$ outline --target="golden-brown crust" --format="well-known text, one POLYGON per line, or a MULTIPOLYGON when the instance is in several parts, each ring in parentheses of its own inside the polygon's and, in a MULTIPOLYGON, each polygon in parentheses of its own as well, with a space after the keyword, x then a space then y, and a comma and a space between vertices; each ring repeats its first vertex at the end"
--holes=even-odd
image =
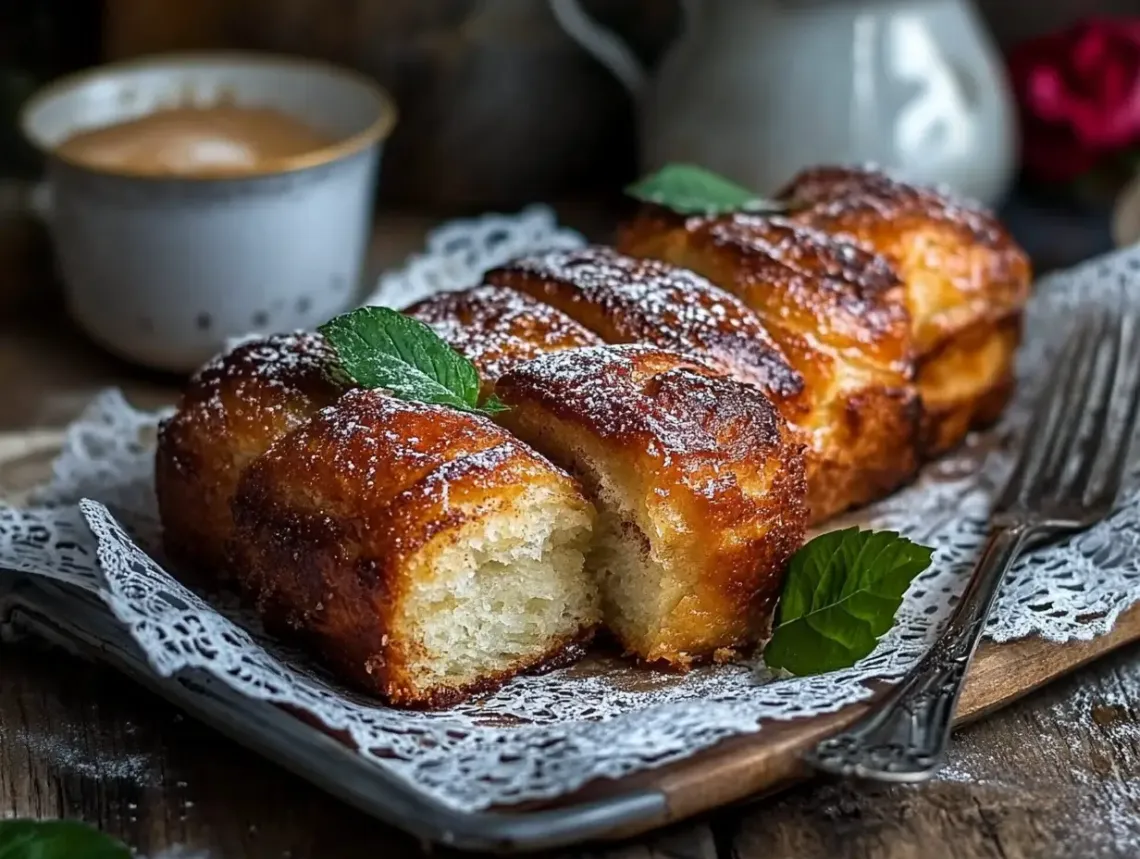
POLYGON ((954 200, 935 190, 902 183, 874 170, 828 167, 804 171, 782 193, 794 208, 793 219, 828 231, 847 235, 881 253, 895 265, 907 287, 908 303, 915 325, 915 348, 921 356, 958 332, 984 319, 995 320, 1023 307, 1029 296, 1031 274, 1027 258, 992 213, 954 200))
POLYGON ((936 190, 908 185, 875 170, 829 167, 801 172, 782 193, 794 210, 793 219, 859 241, 890 259, 906 285, 906 300, 913 319, 913 340, 919 368, 919 384, 927 411, 924 420, 924 456, 935 456, 959 443, 972 424, 963 420, 978 410, 996 378, 1010 376, 1011 367, 987 366, 1009 341, 1007 320, 1020 314, 1030 294, 1031 272, 1027 257, 992 214, 977 207, 954 201, 936 190))
POLYGON ((921 434, 921 451, 928 458, 939 456, 955 448, 971 429, 983 428, 995 422, 1015 389, 1014 361, 1021 338, 1022 313, 1014 313, 994 324, 987 321, 961 333, 927 358, 920 368, 919 381, 924 400, 921 434))
MULTIPOLYGON (((682 667, 748 646, 766 634, 788 557, 800 546, 809 505, 813 522, 882 496, 911 478, 921 455, 934 456, 957 444, 969 429, 996 420, 1013 390, 1012 364, 1030 283, 1027 259, 992 216, 871 171, 826 168, 802 173, 785 191, 789 216, 683 217, 649 205, 621 233, 619 248, 638 260, 601 248, 537 255, 488 273, 486 285, 425 300, 408 309, 477 365, 484 383, 512 406, 501 422, 568 468, 576 468, 594 493, 606 481, 621 481, 653 524, 652 533, 622 521, 691 585, 648 639, 624 642, 640 658, 682 667), (611 459, 601 474, 575 452, 587 443, 611 459), (762 393, 719 374, 751 383, 770 394, 790 428, 762 393)), ((405 403, 376 392, 351 391, 331 378, 332 352, 318 334, 292 334, 249 343, 208 365, 190 383, 175 416, 161 425, 155 479, 167 550, 178 560, 217 575, 228 569, 272 626, 304 638, 348 681, 401 707, 445 707, 477 691, 492 690, 520 671, 559 659, 593 630, 551 642, 548 651, 460 686, 420 686, 411 667, 425 656, 399 626, 401 601, 435 554, 462 539, 462 529, 491 510, 509 514, 532 486, 545 483, 582 500, 575 482, 488 420, 453 410, 405 403)))
POLYGON ((694 273, 657 260, 632 258, 605 247, 590 247, 573 250, 554 250, 521 258, 486 274, 487 281, 525 293, 566 313, 609 343, 647 343, 701 360, 715 370, 761 389, 780 404, 797 399, 803 390, 803 382, 754 313, 734 297, 694 273))
POLYGON ((422 688, 409 670, 417 646, 404 631, 402 604, 435 555, 460 538, 463 525, 495 512, 510 511, 529 488, 543 482, 570 497, 581 498, 573 481, 487 419, 447 408, 402 402, 375 391, 352 391, 276 443, 246 469, 234 500, 236 570, 242 592, 255 601, 268 626, 287 629, 307 641, 350 682, 397 705, 440 706, 501 682, 551 656, 571 641, 557 642, 551 651, 465 686, 422 688))
POLYGON ((884 222, 903 222, 911 220, 940 223, 957 232, 963 241, 1007 251, 1016 251, 1007 232, 991 212, 952 198, 936 189, 902 182, 875 168, 832 165, 806 169, 795 176, 778 195, 796 211, 805 209, 814 210, 815 216, 857 225, 864 222, 878 227, 884 222))
POLYGON ((770 401, 756 389, 713 374, 706 366, 658 348, 634 345, 597 347, 550 354, 518 367, 499 381, 498 393, 511 407, 502 419, 515 432, 564 467, 578 471, 589 491, 597 492, 603 483, 621 482, 621 492, 643 506, 644 516, 658 527, 646 545, 661 557, 667 557, 673 573, 692 583, 685 595, 648 641, 623 641, 643 659, 683 664, 712 657, 717 649, 747 646, 763 635, 781 586, 786 562, 802 540, 806 517, 802 449, 770 401), (623 475, 590 473, 598 465, 575 453, 580 441, 619 466, 623 475))
POLYGON ((917 470, 922 405, 913 385, 893 375, 860 374, 851 376, 841 360, 805 340, 787 337, 787 350, 795 365, 804 369, 806 388, 812 394, 810 414, 796 425, 808 438, 807 465, 808 504, 811 524, 818 524, 842 512, 882 498, 912 480, 917 470))
POLYGON ((700 266, 702 256, 716 258, 727 271, 716 272, 731 285, 712 281, 727 289, 760 315, 764 324, 802 335, 808 334, 846 358, 879 366, 904 375, 914 372, 909 316, 905 306, 903 285, 887 260, 858 246, 782 218, 740 213, 711 217, 680 217, 655 206, 647 206, 620 231, 618 247, 626 252, 669 260, 682 259, 700 266))
POLYGON ((806 413, 784 415, 808 438, 808 500, 813 524, 888 493, 909 480, 917 469, 919 403, 912 379, 915 373, 910 342, 910 320, 903 301, 902 286, 884 259, 850 243, 782 219, 739 214, 710 218, 681 218, 650 206, 622 231, 618 246, 630 253, 660 258, 696 271, 735 295, 756 312, 804 381, 806 413))
POLYGON ((491 394, 496 379, 516 365, 550 351, 601 344, 602 340, 566 315, 519 292, 497 286, 483 285, 460 291, 436 294, 407 308, 405 313, 427 324, 454 349, 475 364, 481 377, 484 395, 491 394))
POLYGON ((277 440, 338 397, 343 389, 327 375, 334 356, 322 337, 316 334, 296 333, 268 337, 245 343, 205 365, 188 383, 175 414, 160 426, 156 457, 156 492, 166 551, 188 570, 208 578, 224 579, 228 571, 228 547, 232 534, 230 502, 243 469, 277 440))

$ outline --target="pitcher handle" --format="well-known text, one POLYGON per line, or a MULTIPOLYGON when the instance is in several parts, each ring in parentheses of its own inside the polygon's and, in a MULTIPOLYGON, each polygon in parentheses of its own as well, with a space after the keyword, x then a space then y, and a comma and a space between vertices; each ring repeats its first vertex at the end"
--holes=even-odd
POLYGON ((577 0, 549 0, 550 9, 563 30, 615 76, 636 100, 646 88, 648 73, 630 47, 613 32, 596 21, 585 12, 577 0))

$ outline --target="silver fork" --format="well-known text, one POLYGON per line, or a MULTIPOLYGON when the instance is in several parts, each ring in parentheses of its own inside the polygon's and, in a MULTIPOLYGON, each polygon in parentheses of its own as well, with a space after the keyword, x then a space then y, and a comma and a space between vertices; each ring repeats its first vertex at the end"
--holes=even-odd
POLYGON ((941 765, 963 681, 1004 575, 1027 545, 1090 527, 1112 513, 1125 473, 1140 400, 1140 366, 1133 317, 1119 309, 1094 311, 1080 320, 1066 342, 1055 368, 1054 383, 1040 399, 1023 450, 1005 487, 991 510, 991 531, 960 601, 935 645, 873 711, 848 730, 826 740, 805 755, 808 762, 822 771, 889 782, 917 782, 931 778, 941 765))

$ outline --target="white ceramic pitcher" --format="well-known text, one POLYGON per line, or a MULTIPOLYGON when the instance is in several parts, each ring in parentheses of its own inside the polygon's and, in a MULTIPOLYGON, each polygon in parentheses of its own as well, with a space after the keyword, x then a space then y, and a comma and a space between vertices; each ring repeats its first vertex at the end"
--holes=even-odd
POLYGON ((651 77, 621 40, 585 14, 576 0, 549 0, 552 11, 565 30, 626 84, 639 108, 642 169, 651 170, 673 160, 699 163, 764 193, 772 191, 804 166, 827 163, 877 163, 912 181, 947 185, 963 195, 991 204, 1001 197, 1013 174, 1016 143, 1012 103, 1002 65, 983 25, 968 0, 685 0, 686 29, 651 77))

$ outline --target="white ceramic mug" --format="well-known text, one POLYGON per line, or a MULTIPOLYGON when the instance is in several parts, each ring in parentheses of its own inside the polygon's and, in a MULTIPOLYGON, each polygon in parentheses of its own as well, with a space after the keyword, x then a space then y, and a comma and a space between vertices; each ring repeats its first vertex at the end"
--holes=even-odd
POLYGON ((30 99, 20 118, 25 135, 47 155, 50 223, 70 314, 93 339, 120 356, 156 368, 180 372, 192 370, 221 349, 229 337, 311 327, 352 305, 357 293, 369 236, 376 173, 383 141, 396 119, 391 99, 370 80, 334 66, 293 58, 230 53, 164 56, 97 68, 53 83, 30 99), (63 159, 54 149, 74 133, 138 118, 161 108, 221 104, 274 108, 331 137, 331 144, 273 164, 271 169, 239 177, 209 178, 133 175, 126 169, 107 170, 63 159))

